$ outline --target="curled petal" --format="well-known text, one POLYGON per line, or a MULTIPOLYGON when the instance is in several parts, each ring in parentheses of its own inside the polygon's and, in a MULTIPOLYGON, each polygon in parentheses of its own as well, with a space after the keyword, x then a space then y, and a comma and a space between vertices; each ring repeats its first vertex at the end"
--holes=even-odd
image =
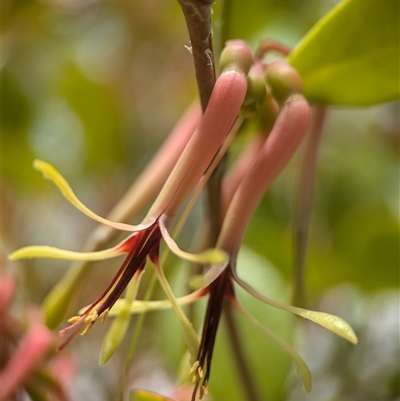
POLYGON ((285 350, 295 363, 297 367, 298 373, 302 380, 305 388, 307 392, 311 392, 312 382, 311 373, 307 365, 303 359, 292 346, 284 341, 278 336, 269 330, 265 327, 256 319, 247 312, 237 301, 238 300, 233 300, 233 304, 238 311, 248 320, 255 326, 261 330, 265 334, 278 344, 283 350, 285 350))
POLYGON ((198 275, 194 276, 189 280, 189 284, 192 288, 199 289, 205 289, 220 276, 227 267, 227 263, 224 263, 224 264, 212 266, 204 275, 198 275))
POLYGON ((181 258, 195 263, 221 265, 226 263, 227 259, 227 254, 223 251, 215 248, 206 250, 200 253, 189 253, 184 251, 180 249, 176 243, 170 235, 161 219, 160 218, 159 225, 160 229, 164 240, 171 251, 175 254, 181 258))
POLYGON ((69 185, 62 175, 50 164, 44 161, 36 159, 34 162, 34 168, 41 172, 44 176, 46 178, 52 181, 59 189, 67 200, 84 214, 96 221, 119 230, 132 232, 146 228, 152 224, 154 220, 149 219, 148 224, 143 224, 135 226, 127 224, 110 221, 98 215, 88 208, 78 199, 69 185))
POLYGON ((288 305, 284 305, 288 308, 285 309, 304 318, 314 322, 327 329, 344 338, 355 345, 358 344, 358 339, 356 335, 350 325, 343 319, 337 316, 327 313, 309 310, 288 305))
MULTIPOLYGON (((162 300, 150 301, 134 300, 129 307, 129 314, 138 314, 146 312, 156 311, 167 310, 172 308, 172 303, 168 300, 162 300)), ((208 293, 203 290, 199 290, 187 295, 176 298, 176 303, 181 306, 190 304, 198 300, 208 293)), ((108 315, 111 317, 119 315, 125 308, 125 300, 118 300, 111 309, 108 315)), ((87 308, 83 308, 80 312, 85 310, 87 308)))
POLYGON ((192 324, 186 315, 183 311, 176 298, 170 286, 168 281, 165 276, 163 269, 159 265, 158 258, 153 258, 152 260, 155 266, 155 269, 159 282, 168 298, 171 304, 171 306, 181 325, 182 329, 184 333, 186 344, 187 344, 190 356, 190 363, 192 364, 195 362, 199 347, 199 340, 196 332, 192 324))
POLYGON ((67 260, 72 260, 93 261, 113 258, 119 256, 123 253, 118 246, 105 250, 93 252, 76 252, 48 246, 28 246, 17 250, 9 255, 9 259, 13 260, 31 258, 51 258, 67 260))
POLYGON ((327 313, 309 310, 281 303, 270 299, 260 294, 251 286, 238 277, 235 271, 232 271, 235 281, 243 288, 255 297, 265 303, 277 308, 297 315, 314 322, 340 336, 354 344, 358 344, 358 339, 355 333, 349 324, 342 318, 327 313))

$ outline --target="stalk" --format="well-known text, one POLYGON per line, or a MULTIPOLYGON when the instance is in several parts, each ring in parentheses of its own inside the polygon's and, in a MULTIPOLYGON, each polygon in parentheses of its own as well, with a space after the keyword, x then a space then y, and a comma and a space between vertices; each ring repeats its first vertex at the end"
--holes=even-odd
POLYGON ((190 49, 193 57, 200 100, 203 112, 206 110, 215 82, 214 56, 212 39, 211 18, 213 0, 178 0, 182 9, 185 19, 190 39, 191 46, 190 49))
POLYGON ((300 172, 295 204, 295 210, 293 244, 294 256, 293 260, 294 280, 293 305, 305 306, 307 302, 305 290, 304 277, 306 265, 309 228, 313 201, 315 175, 318 153, 321 141, 326 114, 326 107, 320 107, 315 109, 309 136, 300 172))

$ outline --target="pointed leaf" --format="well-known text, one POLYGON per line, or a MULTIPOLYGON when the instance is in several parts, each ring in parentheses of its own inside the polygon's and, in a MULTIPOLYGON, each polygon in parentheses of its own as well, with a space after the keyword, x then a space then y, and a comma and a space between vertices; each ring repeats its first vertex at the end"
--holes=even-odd
POLYGON ((399 70, 399 0, 344 0, 316 24, 293 51, 289 57, 290 64, 297 69, 303 79, 305 94, 308 100, 315 103, 333 105, 358 105, 365 106, 394 100, 400 97, 399 70))
POLYGON ((105 365, 112 356, 118 348, 125 336, 129 326, 131 314, 123 309, 112 323, 105 336, 103 340, 101 349, 100 354, 100 365, 105 365))
POLYGON ((112 357, 124 338, 128 329, 131 317, 130 309, 130 305, 134 302, 144 270, 139 270, 134 276, 127 286, 126 294, 124 299, 119 299, 120 303, 120 309, 119 313, 112 323, 103 340, 100 356, 100 364, 103 365, 112 357))
POLYGON ((53 330, 61 323, 65 316, 68 308, 81 282, 86 274, 90 271, 90 267, 86 267, 80 263, 78 263, 67 271, 66 273, 45 298, 42 304, 42 308, 44 313, 46 325, 53 330))

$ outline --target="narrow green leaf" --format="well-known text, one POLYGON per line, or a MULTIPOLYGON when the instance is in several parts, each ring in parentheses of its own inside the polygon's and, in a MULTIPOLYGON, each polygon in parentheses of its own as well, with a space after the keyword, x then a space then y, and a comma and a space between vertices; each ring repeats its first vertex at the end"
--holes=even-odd
POLYGON ((143 271, 138 271, 129 283, 127 287, 125 298, 119 300, 121 304, 119 313, 114 320, 106 334, 102 344, 100 355, 100 365, 105 364, 112 356, 120 345, 126 334, 129 326, 131 316, 130 307, 136 297, 137 293, 143 273, 143 271))
POLYGON ((91 266, 86 266, 79 261, 73 268, 69 269, 60 281, 53 288, 43 301, 42 308, 44 313, 46 325, 51 329, 54 329, 61 323, 65 316, 68 308, 78 288, 80 283, 91 270, 91 266))
POLYGON ((316 24, 293 51, 289 57, 290 64, 297 69, 303 79, 305 94, 308 100, 319 104, 365 106, 394 100, 400 97, 399 68, 399 58, 400 54, 399 41, 399 18, 400 0, 344 0, 316 24))
POLYGON ((168 281, 165 276, 164 271, 159 265, 157 261, 153 261, 155 268, 156 274, 158 278, 160 284, 168 298, 171 304, 171 306, 175 314, 178 318, 184 333, 185 339, 190 355, 190 363, 192 366, 196 359, 199 347, 199 339, 197 334, 192 324, 180 306, 178 301, 173 292, 170 286, 168 281))

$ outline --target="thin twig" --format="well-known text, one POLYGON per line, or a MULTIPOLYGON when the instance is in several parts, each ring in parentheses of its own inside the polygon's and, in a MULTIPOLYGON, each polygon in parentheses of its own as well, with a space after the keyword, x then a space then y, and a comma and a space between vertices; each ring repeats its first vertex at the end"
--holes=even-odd
MULTIPOLYGON (((243 346, 238 326, 232 311, 232 306, 229 302, 225 302, 223 311, 229 335, 228 336, 233 353, 240 378, 244 387, 247 398, 251 401, 261 401, 257 390, 256 389, 254 379, 251 373, 251 368, 249 365, 243 346)), ((263 401, 267 401, 264 396, 263 401)))
MULTIPOLYGON (((200 99, 203 110, 205 110, 215 82, 215 78, 214 55, 212 42, 211 19, 211 6, 214 0, 178 0, 181 5, 185 18, 191 42, 191 48, 193 56, 200 99)), ((210 225, 208 246, 215 246, 219 235, 222 224, 221 211, 221 189, 222 179, 225 172, 226 157, 224 157, 217 167, 207 184, 207 212, 210 225)), ((247 362, 238 330, 233 318, 229 304, 224 310, 228 327, 229 338, 232 346, 233 353, 236 359, 242 382, 247 396, 250 401, 261 401, 258 397, 250 367, 247 362)), ((224 10, 230 10, 230 7, 226 6, 224 10)), ((224 14, 221 18, 228 17, 224 14)), ((224 31, 225 36, 228 33, 224 31)), ((224 23, 229 24, 225 20, 224 23)))
POLYGON ((293 245, 294 249, 294 257, 293 261, 294 269, 294 283, 293 304, 299 306, 306 306, 306 300, 304 279, 307 254, 307 248, 309 229, 313 199, 313 195, 315 176, 315 172, 319 147, 323 130, 323 126, 326 115, 326 107, 320 107, 315 109, 311 128, 300 173, 296 198, 295 208, 294 231, 293 245))
POLYGON ((214 0, 178 0, 183 12, 188 30, 191 46, 191 50, 193 57, 200 99, 203 112, 206 108, 215 83, 215 75, 214 56, 212 40, 211 17, 211 7, 214 0))

